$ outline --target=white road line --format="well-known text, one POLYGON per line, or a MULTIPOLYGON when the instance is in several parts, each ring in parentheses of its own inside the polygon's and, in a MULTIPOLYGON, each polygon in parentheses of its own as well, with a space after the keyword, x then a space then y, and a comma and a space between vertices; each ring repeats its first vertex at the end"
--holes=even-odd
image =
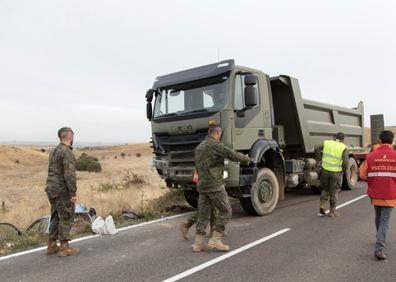
POLYGON ((241 247, 211 260, 183 272, 165 280, 162 281, 165 282, 174 282, 191 275, 206 268, 222 261, 242 252, 254 247, 271 239, 281 235, 291 230, 290 228, 286 228, 272 234, 255 241, 241 247))
MULTIPOLYGON (((128 226, 121 228, 117 229, 118 232, 126 231, 127 230, 144 226, 161 222, 173 219, 191 214, 192 212, 187 212, 189 213, 185 213, 172 216, 163 218, 134 225, 128 226)), ((48 247, 45 246, 44 247, 40 247, 33 249, 16 253, 1 257, 0 256, 0 261, 5 260, 16 257, 22 256, 28 254, 33 253, 44 250, 48 247)), ((77 242, 86 240, 94 238, 101 236, 102 235, 91 235, 83 237, 74 239, 70 242, 77 242)))
POLYGON ((181 217, 188 215, 189 215, 195 212, 195 211, 191 212, 176 215, 159 219, 151 221, 144 222, 139 224, 127 226, 122 228, 117 229, 117 231, 123 231, 140 227, 147 225, 148 225, 165 221, 172 219, 178 218, 181 217))
POLYGON ((358 197, 344 203, 337 206, 336 209, 339 209, 352 203, 364 198, 368 196, 369 195, 365 194, 363 195, 362 195, 358 197))
MULTIPOLYGON (((362 195, 358 197, 344 203, 337 206, 336 205, 336 209, 339 209, 355 202, 364 198, 368 196, 369 195, 366 194, 362 195)), ((326 214, 327 214, 331 211, 327 210, 326 209, 326 214)), ((324 215, 318 214, 318 216, 322 216, 324 215)))

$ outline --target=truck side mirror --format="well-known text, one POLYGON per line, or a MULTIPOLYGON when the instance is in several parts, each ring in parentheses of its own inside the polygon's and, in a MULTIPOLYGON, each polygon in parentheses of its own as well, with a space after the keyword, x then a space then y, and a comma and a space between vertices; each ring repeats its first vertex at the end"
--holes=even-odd
POLYGON ((255 86, 257 83, 257 76, 256 76, 252 74, 246 74, 244 78, 244 85, 245 83, 244 91, 245 105, 248 109, 249 108, 256 106, 258 104, 257 93, 257 89, 255 86))
POLYGON ((151 89, 147 90, 145 97, 147 102, 152 102, 155 92, 155 90, 154 89, 151 89))
POLYGON ((147 102, 146 109, 146 115, 148 120, 151 121, 153 112, 152 107, 152 103, 151 103, 153 99, 155 92, 155 90, 153 89, 149 89, 146 93, 145 97, 147 102))
POLYGON ((146 115, 148 120, 151 121, 152 119, 152 104, 151 102, 147 102, 146 109, 146 115))

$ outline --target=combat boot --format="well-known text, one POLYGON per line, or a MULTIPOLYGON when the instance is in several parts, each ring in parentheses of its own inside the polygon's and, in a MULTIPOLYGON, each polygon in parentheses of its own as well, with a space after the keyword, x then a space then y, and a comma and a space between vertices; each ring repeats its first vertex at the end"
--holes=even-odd
POLYGON ((325 206, 326 200, 322 199, 320 199, 320 207, 319 214, 323 216, 326 214, 325 211, 325 206))
POLYGON ((80 252, 79 248, 74 248, 69 246, 68 241, 61 241, 60 247, 57 253, 57 254, 59 257, 72 256, 77 254, 80 252))
POLYGON ((193 252, 199 252, 208 250, 208 248, 204 241, 205 240, 204 235, 200 234, 197 234, 195 238, 194 245, 193 243, 192 248, 193 252))
POLYGON ((340 216, 340 213, 336 211, 336 210, 333 206, 332 208, 331 206, 330 211, 328 215, 330 217, 336 217, 340 216))
POLYGON ((188 233, 190 228, 194 225, 194 221, 193 221, 189 219, 188 221, 181 224, 180 227, 181 232, 182 236, 182 237, 184 240, 188 240, 188 233))
POLYGON ((45 254, 50 255, 52 255, 57 253, 59 249, 58 245, 57 244, 57 240, 55 240, 49 239, 47 245, 47 253, 45 254))
MULTIPOLYGON (((214 225, 212 226, 211 224, 210 229, 209 238, 211 238, 213 234, 214 230, 214 225)), ((228 235, 228 234, 225 230, 223 233, 223 237, 227 237, 228 235)))
POLYGON ((223 244, 222 239, 223 234, 217 231, 214 231, 208 243, 208 247, 216 249, 220 251, 227 251, 231 248, 227 245, 223 244))

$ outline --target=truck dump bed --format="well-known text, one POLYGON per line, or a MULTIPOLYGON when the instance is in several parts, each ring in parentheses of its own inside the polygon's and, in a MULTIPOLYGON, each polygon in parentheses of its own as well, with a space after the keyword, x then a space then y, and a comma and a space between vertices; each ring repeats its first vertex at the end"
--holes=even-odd
POLYGON ((320 145, 325 139, 333 139, 334 135, 341 130, 345 135, 345 139, 344 143, 351 149, 362 149, 364 146, 363 133, 364 129, 363 122, 363 102, 359 103, 357 108, 351 109, 303 99, 302 98, 299 86, 297 79, 286 76, 270 77, 270 82, 272 95, 273 117, 275 127, 283 128, 284 140, 286 149, 299 152, 312 153, 316 145, 320 145))

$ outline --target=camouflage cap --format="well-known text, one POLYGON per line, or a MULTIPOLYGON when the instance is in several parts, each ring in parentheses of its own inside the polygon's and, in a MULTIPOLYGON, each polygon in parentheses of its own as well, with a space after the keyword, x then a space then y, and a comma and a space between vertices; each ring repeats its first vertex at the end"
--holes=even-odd
POLYGON ((69 127, 63 127, 59 129, 58 132, 58 137, 60 137, 61 133, 66 132, 72 132, 74 134, 73 130, 69 127))

